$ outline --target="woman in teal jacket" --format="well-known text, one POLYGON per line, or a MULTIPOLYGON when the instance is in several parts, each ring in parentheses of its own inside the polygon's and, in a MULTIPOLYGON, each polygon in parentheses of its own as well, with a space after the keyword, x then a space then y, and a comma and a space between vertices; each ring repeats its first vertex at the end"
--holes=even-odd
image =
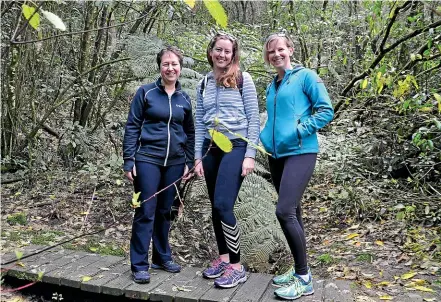
POLYGON ((317 131, 331 121, 334 113, 331 102, 323 82, 314 71, 298 65, 292 66, 290 58, 293 54, 294 48, 292 41, 286 34, 271 34, 266 40, 263 50, 265 62, 273 66, 278 73, 268 87, 266 93, 268 119, 260 137, 264 147, 272 156, 268 158, 272 179, 279 196, 276 210, 276 214, 289 245, 295 264, 289 271, 282 275, 274 277, 273 283, 282 287, 275 291, 276 296, 291 300, 303 296, 313 294, 312 277, 307 264, 306 245, 302 219, 301 198, 313 173, 319 148, 317 137, 317 131))

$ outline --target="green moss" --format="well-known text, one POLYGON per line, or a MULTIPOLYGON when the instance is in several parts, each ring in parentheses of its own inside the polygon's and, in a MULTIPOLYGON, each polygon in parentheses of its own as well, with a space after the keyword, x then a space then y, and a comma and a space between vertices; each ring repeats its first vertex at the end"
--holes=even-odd
POLYGON ((39 231, 33 234, 31 241, 32 244, 43 245, 50 245, 54 243, 55 243, 55 239, 57 236, 61 236, 65 234, 64 233, 59 231, 55 231, 49 230, 51 231, 39 231))
POLYGON ((27 223, 26 213, 20 212, 19 213, 15 213, 7 216, 7 222, 11 225, 26 225, 27 223))
POLYGON ((104 255, 125 256, 125 252, 121 247, 111 244, 104 243, 100 243, 96 242, 92 237, 91 240, 90 238, 84 247, 83 245, 83 250, 87 251, 88 252, 92 252, 104 255))
POLYGON ((361 253, 363 254, 359 254, 356 258, 357 261, 364 262, 372 262, 374 260, 374 256, 372 254, 368 253, 361 253))
POLYGON ((326 265, 330 264, 335 263, 338 261, 329 254, 323 254, 319 256, 318 255, 317 260, 322 264, 326 264, 326 265))

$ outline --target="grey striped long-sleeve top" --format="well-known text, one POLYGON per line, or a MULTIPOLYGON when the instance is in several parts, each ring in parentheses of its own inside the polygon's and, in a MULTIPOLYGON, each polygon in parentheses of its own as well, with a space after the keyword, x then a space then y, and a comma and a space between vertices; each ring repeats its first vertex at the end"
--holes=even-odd
MULTIPOLYGON (((216 115, 220 122, 226 126, 231 131, 239 134, 247 138, 253 143, 257 145, 259 140, 260 128, 259 113, 257 95, 255 86, 250 74, 246 72, 242 72, 243 80, 242 96, 238 89, 222 87, 217 85, 212 71, 207 76, 204 98, 201 93, 201 86, 203 79, 199 82, 197 89, 197 102, 195 124, 195 159, 199 159, 203 157, 202 148, 204 138, 211 139, 207 129, 213 129, 216 115)), ((254 158, 257 150, 252 146, 249 143, 244 157, 249 157, 254 158)), ((231 139, 239 138, 231 134, 223 127, 216 129, 221 132, 231 139)))

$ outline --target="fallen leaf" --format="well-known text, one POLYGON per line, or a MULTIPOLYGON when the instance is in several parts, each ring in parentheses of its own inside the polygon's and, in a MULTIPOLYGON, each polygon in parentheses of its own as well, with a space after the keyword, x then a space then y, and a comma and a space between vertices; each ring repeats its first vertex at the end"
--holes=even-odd
POLYGON ((81 212, 80 215, 87 215, 90 213, 86 211, 85 212, 81 212))
POLYGON ((376 243, 374 244, 376 244, 380 246, 384 246, 384 242, 383 242, 379 240, 378 240, 374 242, 376 243))
POLYGON ((391 284, 391 282, 387 281, 383 281, 379 283, 377 283, 377 286, 390 286, 391 284))
POLYGON ((409 272, 407 273, 406 273, 402 275, 401 274, 401 279, 404 280, 410 279, 414 277, 414 276, 418 274, 415 272, 409 272))
POLYGON ((359 234, 357 233, 350 233, 352 234, 348 234, 345 239, 348 240, 352 239, 356 237, 359 237, 359 234))
POLYGON ((436 301, 435 298, 425 298, 422 300, 429 302, 436 301))
POLYGON ((417 285, 424 285, 426 282, 426 280, 422 279, 412 279, 413 282, 417 285))
POLYGON ((16 257, 18 260, 22 258, 23 254, 23 252, 19 250, 15 250, 15 253, 16 257))
POLYGON ((97 250, 97 248, 91 247, 88 249, 93 252, 96 252, 97 250))
POLYGON ((384 296, 380 296, 379 299, 382 300, 391 300, 394 298, 392 296, 388 295, 382 295, 384 296))
POLYGON ((372 283, 369 281, 364 282, 363 284, 366 288, 371 289, 372 287, 372 283))
POLYGON ((22 267, 25 267, 26 265, 22 262, 17 262, 17 266, 18 265, 22 267))
POLYGON ((93 278, 89 276, 83 276, 82 278, 82 282, 87 282, 91 280, 93 278))
POLYGON ((434 292, 434 290, 430 288, 422 286, 416 285, 418 286, 412 287, 415 289, 420 291, 429 292, 434 292))

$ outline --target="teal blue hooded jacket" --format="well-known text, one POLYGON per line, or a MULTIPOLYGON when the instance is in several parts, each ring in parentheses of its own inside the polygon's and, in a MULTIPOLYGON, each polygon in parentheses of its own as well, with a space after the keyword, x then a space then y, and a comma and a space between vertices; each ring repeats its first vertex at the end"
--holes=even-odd
POLYGON ((266 151, 272 154, 274 158, 310 153, 319 153, 319 148, 316 132, 330 122, 335 114, 327 91, 323 82, 320 78, 314 71, 297 65, 293 70, 285 69, 285 76, 276 91, 276 85, 277 75, 268 87, 266 93, 266 100, 268 119, 260 135, 261 141, 266 151))

